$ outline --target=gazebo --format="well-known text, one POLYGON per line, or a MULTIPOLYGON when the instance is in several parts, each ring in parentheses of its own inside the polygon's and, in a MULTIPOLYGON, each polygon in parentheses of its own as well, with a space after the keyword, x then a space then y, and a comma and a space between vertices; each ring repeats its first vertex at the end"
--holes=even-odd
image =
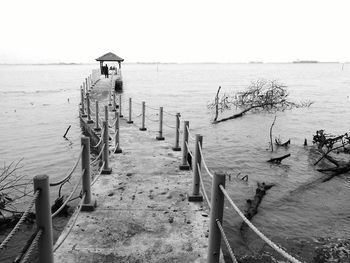
POLYGON ((121 68, 121 62, 122 62, 125 60, 121 58, 113 53, 109 52, 110 53, 107 53, 100 57, 95 60, 100 62, 100 66, 101 74, 103 74, 102 68, 104 60, 105 61, 111 61, 116 62, 114 61, 118 62, 119 66, 119 71, 121 68))

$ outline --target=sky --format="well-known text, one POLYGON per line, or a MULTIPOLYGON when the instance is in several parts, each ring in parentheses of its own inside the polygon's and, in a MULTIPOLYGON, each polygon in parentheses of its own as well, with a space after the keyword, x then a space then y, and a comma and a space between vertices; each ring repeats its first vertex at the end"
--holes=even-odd
POLYGON ((50 63, 61 62, 94 63, 94 59, 108 52, 112 52, 125 59, 125 62, 176 62, 180 63, 203 62, 221 62, 226 63, 258 61, 269 62, 285 62, 297 60, 337 61, 341 62, 350 61, 350 14, 350 1, 336 0, 226 0, 209 1, 205 0, 124 0, 100 1, 86 0, 14 0, 1 2, 0 29, 0 63, 50 63))

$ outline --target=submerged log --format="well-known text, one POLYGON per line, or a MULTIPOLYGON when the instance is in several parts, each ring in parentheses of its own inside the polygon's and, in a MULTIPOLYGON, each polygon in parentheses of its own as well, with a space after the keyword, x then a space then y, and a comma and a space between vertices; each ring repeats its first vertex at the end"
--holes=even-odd
POLYGON ((274 158, 272 158, 266 162, 276 163, 274 164, 280 164, 282 160, 286 158, 291 156, 291 154, 288 154, 280 157, 274 158))
MULTIPOLYGON (((245 214, 245 216, 248 220, 252 221, 251 220, 258 212, 258 208, 267 190, 271 189, 274 185, 275 184, 265 184, 264 182, 262 183, 257 183, 258 186, 256 190, 256 193, 253 200, 249 199, 247 201, 248 208, 245 214)), ((246 224, 243 221, 241 228, 242 231, 243 229, 246 224)))

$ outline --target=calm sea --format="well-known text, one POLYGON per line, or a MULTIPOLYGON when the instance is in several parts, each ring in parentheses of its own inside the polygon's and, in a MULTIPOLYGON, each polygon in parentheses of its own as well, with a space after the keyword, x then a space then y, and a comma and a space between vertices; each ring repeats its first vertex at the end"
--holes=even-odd
MULTIPOLYGON (((334 247, 338 258, 345 257, 344 261, 331 262, 349 262, 348 239, 350 232, 349 220, 350 216, 348 174, 341 175, 326 183, 321 183, 319 179, 325 176, 317 171, 312 163, 318 158, 312 146, 312 136, 316 130, 323 129, 330 133, 341 134, 349 131, 350 101, 350 64, 324 64, 125 64, 122 69, 124 82, 123 101, 131 96, 135 102, 134 111, 136 116, 141 113, 140 101, 146 101, 148 118, 146 122, 151 132, 157 130, 158 124, 151 121, 157 119, 157 108, 163 105, 165 112, 165 137, 173 144, 172 126, 176 123, 173 113, 180 112, 183 120, 189 120, 192 134, 201 133, 203 137, 203 151, 208 165, 213 172, 222 171, 232 175, 226 184, 233 199, 243 211, 246 206, 246 200, 254 197, 257 181, 275 184, 265 197, 253 222, 263 233, 295 255, 299 255, 308 262, 324 262, 320 255, 334 247), (288 86, 291 99, 296 101, 307 99, 314 101, 312 107, 269 114, 248 114, 241 118, 214 125, 210 123, 214 114, 207 109, 207 105, 215 96, 218 86, 222 87, 221 92, 234 92, 246 88, 253 80, 262 79, 277 80, 288 86), (276 114, 277 118, 272 133, 283 141, 291 139, 291 146, 287 149, 279 149, 273 153, 268 150, 269 130, 276 114), (292 155, 280 165, 271 165, 265 160, 286 154, 292 155), (248 182, 239 181, 235 176, 239 174, 249 176, 248 182), (305 138, 310 142, 308 147, 302 146, 305 138)), ((78 117, 79 89, 81 83, 96 65, 74 65, 70 66, 0 66, 0 130, 2 137, 0 141, 0 158, 3 165, 23 158, 21 172, 29 177, 46 172, 54 180, 62 177, 74 165, 80 145, 81 130, 78 117), (67 140, 62 137, 70 124, 67 140)), ((241 221, 236 213, 226 204, 224 224, 236 253, 240 256, 252 257, 245 262, 274 262, 269 259, 262 259, 260 255, 271 255, 280 260, 255 234, 248 230, 240 231, 241 221)), ((210 184, 208 179, 205 187, 210 190, 210 184)), ((126 116, 126 104, 122 107, 126 116)))

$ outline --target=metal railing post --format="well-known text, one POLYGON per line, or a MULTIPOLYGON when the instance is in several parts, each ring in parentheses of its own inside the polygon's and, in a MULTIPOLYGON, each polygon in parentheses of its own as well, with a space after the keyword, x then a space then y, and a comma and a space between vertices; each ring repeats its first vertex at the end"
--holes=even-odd
POLYGON ((144 131, 148 130, 147 129, 146 127, 145 129, 145 103, 143 100, 142 105, 142 124, 140 129, 139 127, 139 130, 144 131))
POLYGON ((114 153, 122 153, 122 149, 120 147, 120 133, 119 122, 120 120, 118 111, 116 111, 115 114, 116 121, 115 124, 115 148, 114 153))
POLYGON ((84 95, 84 91, 82 86, 80 86, 81 90, 81 117, 85 117, 84 118, 88 116, 85 114, 85 106, 84 95))
POLYGON ((101 128, 99 126, 99 105, 97 100, 96 99, 95 103, 96 119, 95 121, 96 123, 94 130, 97 131, 101 131, 101 128))
POLYGON ((52 263, 54 262, 53 251, 53 242, 52 223, 51 210, 49 188, 49 177, 46 175, 39 175, 34 177, 34 191, 40 190, 39 195, 35 202, 36 220, 37 228, 43 231, 40 239, 38 244, 39 258, 39 262, 52 263))
POLYGON ((128 124, 132 124, 133 123, 132 118, 132 98, 129 98, 129 117, 127 122, 128 124))
POLYGON ((179 147, 179 143, 180 127, 180 113, 177 113, 175 117, 176 117, 176 123, 175 140, 175 144, 173 148, 172 146, 172 150, 175 151, 181 151, 181 147, 179 147))
POLYGON ((89 124, 93 123, 93 120, 91 118, 90 101, 90 94, 88 93, 86 93, 87 107, 87 116, 88 118, 87 123, 89 124))
POLYGON ((115 112, 117 107, 116 104, 116 100, 115 95, 116 97, 115 92, 113 92, 113 107, 112 111, 115 112))
POLYGON ((122 98, 120 93, 119 98, 119 117, 123 117, 122 112, 122 98))
POLYGON ((209 231, 209 242, 207 262, 210 263, 218 263, 220 258, 221 234, 219 227, 217 225, 217 220, 222 224, 224 205, 224 195, 219 187, 219 185, 225 186, 225 174, 221 174, 215 173, 213 177, 212 189, 211 196, 211 203, 209 231))
POLYGON ((83 148, 82 156, 81 159, 83 175, 82 178, 82 189, 83 195, 85 192, 85 196, 82 207, 82 211, 93 211, 95 207, 94 203, 92 202, 91 195, 91 187, 90 166, 90 138, 88 137, 83 136, 82 138, 81 136, 81 145, 83 148))
POLYGON ((200 193, 200 186, 199 169, 201 169, 201 158, 200 151, 199 147, 202 147, 202 144, 203 136, 199 134, 196 134, 195 141, 195 147, 194 158, 192 159, 193 179, 193 188, 192 195, 188 195, 188 201, 199 202, 203 201, 203 197, 200 193))
POLYGON ((102 174, 111 174, 112 170, 109 166, 109 133, 108 122, 104 120, 103 125, 104 129, 103 138, 104 149, 103 150, 102 157, 104 164, 102 171, 102 174))
POLYGON ((182 154, 182 163, 179 167, 180 170, 189 170, 190 168, 189 163, 188 165, 187 158, 188 152, 187 145, 186 145, 188 142, 188 132, 187 128, 189 127, 189 121, 184 121, 183 141, 182 154))
POLYGON ((160 107, 159 112, 159 136, 156 137, 157 140, 164 140, 163 133, 163 107, 160 107))

